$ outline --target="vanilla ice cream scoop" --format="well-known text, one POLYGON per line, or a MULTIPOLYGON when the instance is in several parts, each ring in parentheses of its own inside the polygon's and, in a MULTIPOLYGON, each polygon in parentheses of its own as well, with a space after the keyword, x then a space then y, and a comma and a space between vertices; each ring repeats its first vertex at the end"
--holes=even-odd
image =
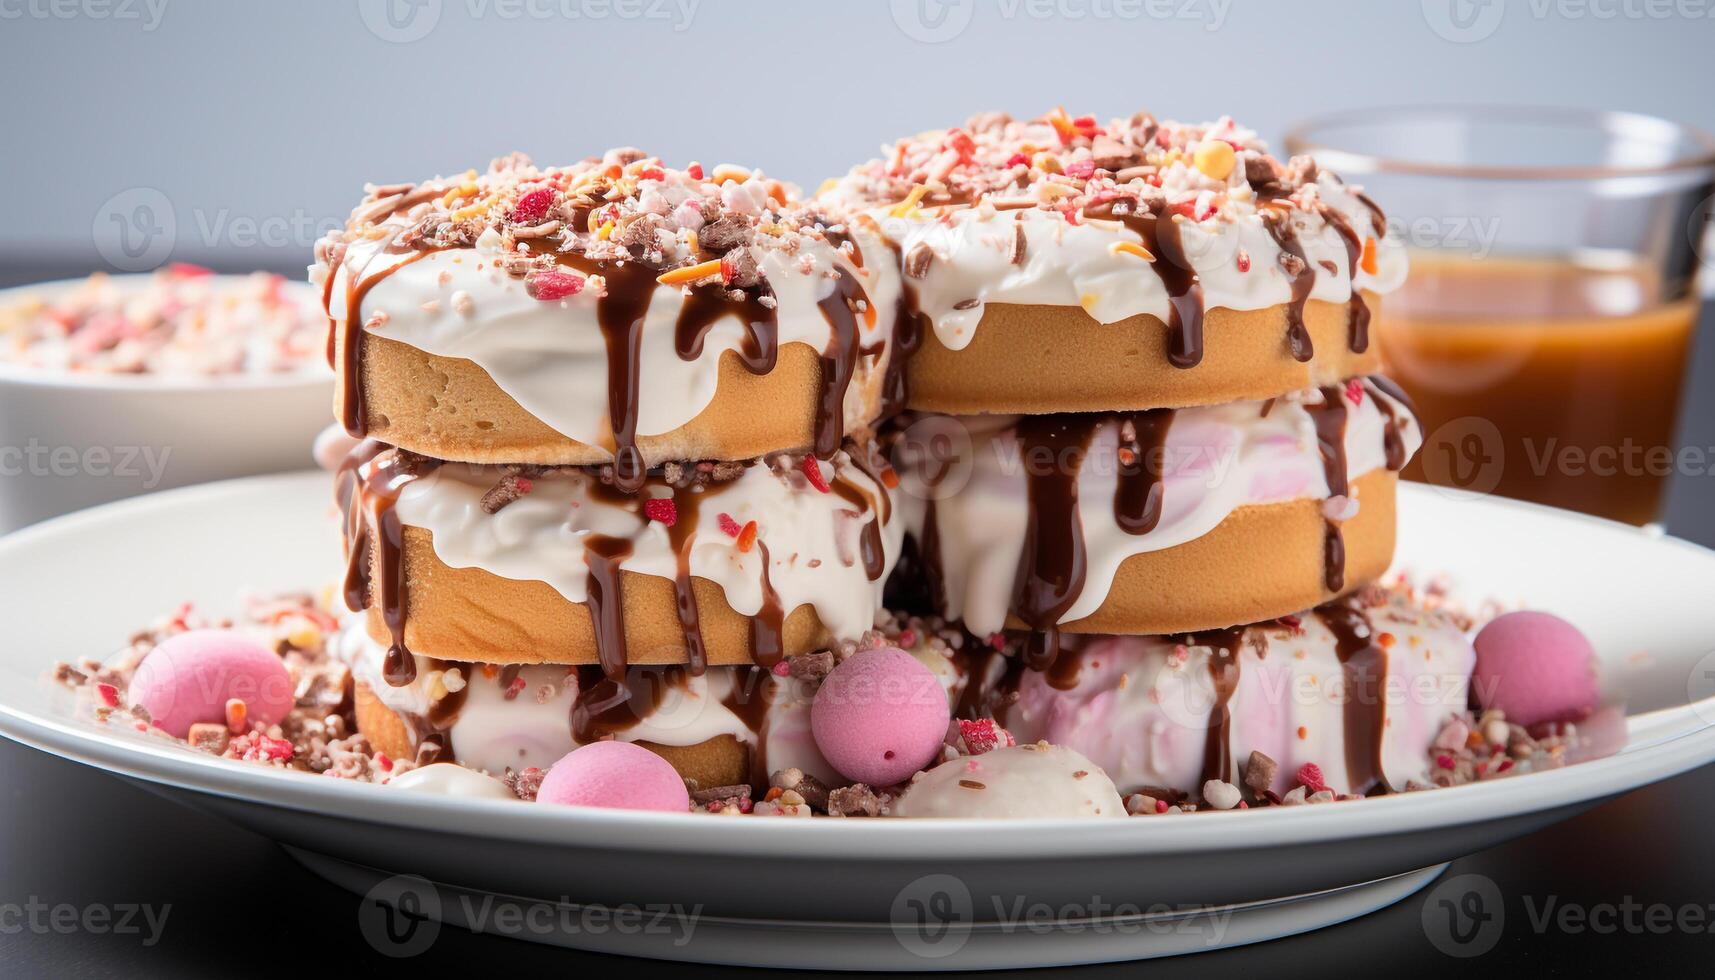
POLYGON ((956 759, 919 774, 892 807, 892 815, 901 817, 998 818, 1125 817, 1125 807, 1111 779, 1084 755, 1067 748, 1037 742, 956 759))

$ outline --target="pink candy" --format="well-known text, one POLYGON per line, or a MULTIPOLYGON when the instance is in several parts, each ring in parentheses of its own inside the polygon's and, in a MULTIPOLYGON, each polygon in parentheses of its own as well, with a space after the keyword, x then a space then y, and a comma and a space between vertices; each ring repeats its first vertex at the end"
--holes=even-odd
POLYGON ((235 699, 244 701, 246 726, 266 728, 280 722, 294 704, 294 684, 281 658, 245 635, 229 630, 206 629, 187 632, 168 638, 148 654, 138 668, 128 690, 130 702, 147 709, 154 724, 176 737, 185 738, 192 723, 226 723, 228 701, 235 699))
POLYGON ((857 652, 829 673, 814 697, 811 714, 812 736, 825 759, 846 778, 876 786, 889 786, 902 782, 934 760, 947 734, 951 714, 945 693, 936 675, 916 658, 897 648, 888 647, 857 652))
POLYGON ((1599 701, 1594 650, 1581 632, 1569 623, 1548 613, 1525 611, 1502 615, 1485 626, 1475 638, 1476 665, 1473 677, 1477 699, 1483 707, 1502 710, 1509 721, 1526 727, 1545 722, 1577 719, 1589 713, 1599 701))
POLYGON ((637 745, 616 741, 602 741, 580 746, 554 763, 541 782, 535 801, 541 803, 685 813, 691 803, 683 778, 665 759, 637 745))

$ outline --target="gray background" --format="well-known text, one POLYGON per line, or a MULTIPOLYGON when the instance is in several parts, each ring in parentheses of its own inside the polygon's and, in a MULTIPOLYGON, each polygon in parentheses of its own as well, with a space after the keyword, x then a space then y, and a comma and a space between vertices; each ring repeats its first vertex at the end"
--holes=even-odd
MULTIPOLYGON (((1059 0, 1052 4, 699 0, 686 23, 678 6, 443 0, 395 7, 416 14, 389 25, 381 0, 337 3, 162 0, 0 0, 0 128, 7 203, 0 225, 0 283, 67 275, 129 260, 112 217, 149 203, 159 232, 147 256, 299 273, 318 230, 348 212, 363 184, 460 170, 516 148, 552 162, 627 142, 675 160, 752 162, 811 187, 896 134, 945 124, 987 107, 1031 115, 1056 103, 1105 116, 1147 107, 1161 115, 1199 120, 1228 110, 1272 138, 1294 117, 1351 106, 1436 101, 1551 103, 1646 111, 1715 129, 1707 65, 1715 24, 1701 0, 1524 0, 1454 5, 1444 0, 1326 2, 1059 0)), ((163 941, 147 949, 130 937, 0 931, 0 972, 18 976, 350 973, 392 965, 365 947, 355 927, 357 900, 308 876, 268 842, 95 772, 0 742, 0 902, 173 903, 163 941)), ((1509 926, 1495 950, 1469 961, 1437 953, 1420 925, 1421 898, 1335 930, 1172 965, 1211 975, 1327 976, 1332 971, 1401 975, 1627 974, 1639 965, 1706 973, 1712 941, 1699 933, 1595 935, 1529 929, 1527 902, 1709 904, 1712 857, 1704 816, 1715 801, 1715 776, 1705 770, 1632 795, 1565 826, 1456 863, 1454 871, 1493 878, 1505 900, 1509 926)), ((631 964, 444 931, 431 959, 397 965, 508 972, 631 969, 631 964)), ((1715 480, 1683 475, 1673 487, 1668 523, 1674 532, 1715 544, 1715 480)), ((1681 441, 1715 446, 1715 345, 1699 345, 1681 441)), ((1135 964, 1092 972, 1133 976, 1135 964)))

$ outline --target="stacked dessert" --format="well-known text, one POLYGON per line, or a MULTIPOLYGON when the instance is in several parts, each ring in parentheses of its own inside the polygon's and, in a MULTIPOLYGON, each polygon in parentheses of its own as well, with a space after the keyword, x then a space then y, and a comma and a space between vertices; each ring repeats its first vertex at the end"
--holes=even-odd
POLYGON ((338 495, 346 515, 346 603, 365 617, 342 641, 353 667, 357 724, 390 758, 453 761, 494 773, 548 767, 575 746, 612 738, 644 744, 702 787, 736 784, 791 763, 807 729, 772 707, 768 688, 790 675, 785 661, 870 633, 904 532, 892 500, 893 475, 869 438, 899 380, 892 326, 900 292, 896 262, 875 235, 847 232, 781 182, 737 167, 675 169, 632 149, 563 167, 540 168, 517 156, 496 161, 487 172, 371 188, 343 230, 319 242, 312 277, 323 287, 330 324, 329 357, 340 379, 335 411, 356 446, 340 468, 338 495))
POLYGON ((909 308, 898 347, 916 350, 904 374, 908 405, 919 413, 900 434, 905 511, 928 604, 978 638, 1023 630, 1022 654, 973 665, 960 717, 991 717, 1020 740, 1046 739, 1084 753, 1126 792, 1237 803, 1246 784, 1255 800, 1298 791, 1360 794, 1405 786, 1443 722, 1463 707, 1472 649, 1453 624, 1369 587, 1387 570, 1394 546, 1396 474, 1422 440, 1408 402, 1379 370, 1367 326, 1381 295, 1401 283, 1406 261, 1374 203, 1308 159, 1275 160, 1253 134, 1225 119, 1203 127, 1160 122, 1145 114, 1105 124, 1059 112, 1026 123, 995 115, 906 139, 822 190, 821 199, 895 244, 909 308))

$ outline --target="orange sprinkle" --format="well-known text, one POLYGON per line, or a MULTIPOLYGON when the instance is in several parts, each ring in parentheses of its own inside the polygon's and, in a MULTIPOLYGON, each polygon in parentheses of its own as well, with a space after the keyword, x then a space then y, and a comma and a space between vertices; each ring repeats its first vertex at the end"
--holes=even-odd
POLYGON ((481 666, 481 671, 484 677, 488 679, 494 679, 498 674, 498 669, 495 665, 486 663, 481 666))
POLYGON ((758 525, 755 520, 751 520, 744 527, 737 538, 737 548, 742 553, 747 553, 751 550, 755 543, 758 531, 758 525))
POLYGON ((1301 740, 1306 740, 1308 737, 1308 732, 1307 727, 1301 726, 1297 730, 1297 737, 1301 740))
POLYGON ((1110 244, 1110 252, 1114 254, 1124 253, 1136 256, 1147 262, 1155 262, 1155 256, 1140 244, 1128 241, 1121 241, 1110 244))
POLYGON ((1393 633, 1383 631, 1379 633, 1376 638, 1379 645, 1384 649, 1389 649, 1393 647, 1398 640, 1393 633))
POLYGON ((248 711, 246 703, 242 699, 232 698, 227 701, 225 707, 225 718, 229 732, 236 735, 245 733, 248 729, 248 711))
POLYGON ((878 474, 881 483, 889 489, 896 489, 899 485, 899 478, 896 471, 890 466, 884 464, 878 474))
POLYGON ((1071 142, 1078 134, 1078 130, 1066 113, 1063 107, 1058 107, 1046 117, 1049 123, 1053 126, 1063 145, 1071 142))
POLYGON ((721 275, 721 260, 715 259, 690 266, 674 269, 657 276, 658 283, 665 285, 677 285, 689 283, 721 275))
POLYGON ((780 787, 776 786, 770 788, 765 795, 764 802, 773 802, 783 795, 784 789, 780 787))
POLYGON ((905 217, 925 197, 929 189, 927 185, 919 184, 914 186, 905 198, 890 210, 890 216, 895 217, 905 217))
POLYGON ((1360 262, 1360 266, 1365 273, 1375 275, 1378 269, 1377 262, 1377 246, 1374 237, 1366 237, 1360 262))

